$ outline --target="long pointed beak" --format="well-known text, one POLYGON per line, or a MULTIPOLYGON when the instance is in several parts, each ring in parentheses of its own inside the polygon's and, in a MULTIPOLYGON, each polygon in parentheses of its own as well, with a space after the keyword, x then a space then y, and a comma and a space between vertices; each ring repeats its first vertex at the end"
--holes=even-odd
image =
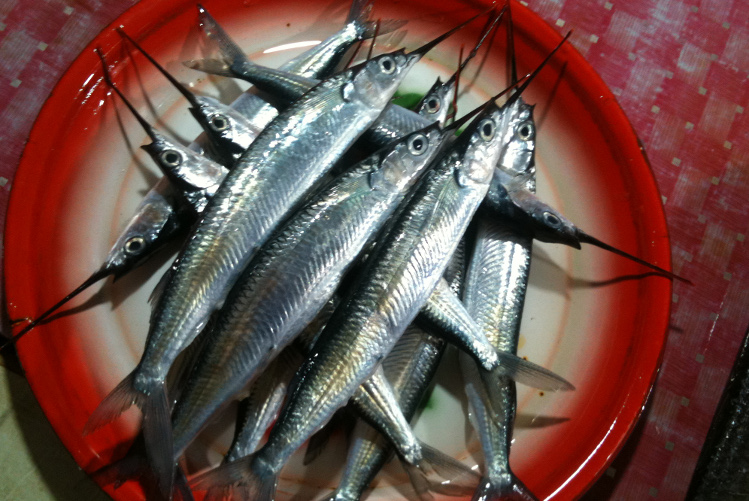
POLYGON ((50 308, 35 319, 4 345, 0 349, 4 348, 9 345, 14 345, 26 334, 39 324, 51 316, 56 311, 69 301, 74 298, 94 284, 110 275, 114 274, 115 270, 110 267, 104 266, 93 274, 74 290, 50 308))
POLYGON ((476 15, 450 30, 439 36, 407 54, 408 58, 415 57, 420 58, 437 45, 459 30, 461 29, 474 20, 490 11, 492 9, 487 9, 487 10, 476 15))
POLYGON ((456 79, 459 74, 464 70, 466 66, 476 55, 486 39, 496 28, 500 20, 502 19, 505 12, 508 8, 507 4, 497 15, 489 19, 478 41, 472 50, 468 55, 465 60, 462 61, 458 69, 448 80, 445 84, 449 84, 456 79))
POLYGON ((125 38, 155 66, 190 103, 193 107, 198 108, 200 105, 193 93, 188 90, 185 86, 178 81, 169 73, 149 54, 133 39, 121 28, 117 27, 117 31, 125 38))
POLYGON ((532 72, 528 78, 507 101, 505 105, 508 106, 513 102, 519 98, 522 93, 536 76, 538 75, 543 68, 571 35, 573 31, 569 31, 556 47, 551 51, 537 68, 532 72))
POLYGON ((485 108, 491 103, 525 81, 528 76, 525 76, 512 85, 508 87, 489 99, 487 101, 475 108, 459 119, 453 122, 445 128, 446 131, 451 130, 456 130, 464 125, 469 120, 485 108))
POLYGON ((141 116, 111 79, 108 67, 104 55, 97 47, 95 50, 101 61, 103 69, 104 78, 107 85, 115 91, 144 129, 152 141, 157 141, 157 136, 152 126, 141 116))
POLYGON ((590 244, 626 258, 649 268, 669 278, 678 280, 691 285, 695 285, 691 281, 637 257, 610 245, 580 230, 579 231, 579 241, 590 244))

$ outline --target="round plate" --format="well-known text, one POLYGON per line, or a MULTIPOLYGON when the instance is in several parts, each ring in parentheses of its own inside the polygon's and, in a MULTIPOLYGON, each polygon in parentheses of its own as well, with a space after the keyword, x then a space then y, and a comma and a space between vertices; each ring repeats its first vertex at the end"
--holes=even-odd
MULTIPOLYGON (((230 101, 243 89, 233 80, 208 77, 181 66, 181 61, 206 56, 192 0, 143 0, 108 27, 85 49, 62 78, 38 118, 16 176, 9 209, 5 245, 7 298, 12 319, 38 315, 95 271, 143 195, 158 177, 154 166, 139 148, 146 136, 124 106, 108 94, 94 48, 101 47, 115 67, 115 81, 152 124, 187 143, 200 131, 189 115, 185 100, 113 30, 120 25, 181 81, 199 92, 230 101)), ((539 498, 570 499, 580 495, 605 469, 633 427, 655 378, 669 315, 671 283, 661 276, 641 276, 647 269, 587 245, 582 251, 541 243, 535 246, 529 293, 523 319, 519 354, 560 374, 577 386, 576 392, 551 395, 521 387, 511 462, 516 473, 539 498)), ((535 104, 539 196, 561 210, 590 234, 668 269, 670 250, 660 196, 635 134, 611 92, 578 53, 567 44, 528 89, 524 99, 535 104)), ((99 284, 70 304, 59 318, 37 329, 19 344, 19 355, 33 389, 55 429, 80 465, 89 472, 124 454, 138 427, 139 413, 133 409, 112 425, 84 438, 80 431, 99 402, 137 364, 148 328, 148 295, 176 249, 176 244, 121 280, 99 284)), ((254 60, 275 65, 304 49, 262 53, 266 49, 292 42, 322 40, 341 26, 349 5, 325 1, 267 3, 253 0, 214 0, 204 5, 254 60)), ((480 446, 468 423, 455 359, 448 356, 440 371, 436 388, 414 428, 427 442, 472 465, 481 462, 480 446)), ((404 38, 384 37, 378 41, 378 51, 397 43, 413 48, 483 8, 466 2, 378 1, 373 17, 408 19, 404 38)), ((316 496, 334 488, 343 453, 335 444, 309 470, 303 471, 297 454, 282 474, 278 498, 316 496)), ((527 8, 512 4, 520 75, 532 70, 562 37, 527 8)), ((497 37, 477 77, 475 61, 464 76, 461 109, 468 109, 500 90, 507 78, 504 34, 497 37)), ((479 20, 434 50, 405 83, 405 89, 424 92, 436 76, 452 73, 461 44, 471 48, 482 26, 479 20)), ((228 444, 232 419, 226 415, 211 426, 188 451, 188 466, 195 471, 217 461, 228 444)), ((408 480, 397 464, 388 466, 371 498, 392 499, 395 492, 406 493, 408 480)), ((116 499, 142 499, 140 485, 131 481, 117 490, 107 489, 116 499)))

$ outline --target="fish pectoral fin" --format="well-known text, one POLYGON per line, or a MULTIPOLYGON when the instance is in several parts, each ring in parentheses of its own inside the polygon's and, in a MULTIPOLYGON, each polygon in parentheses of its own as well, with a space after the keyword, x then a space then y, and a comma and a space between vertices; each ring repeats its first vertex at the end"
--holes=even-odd
POLYGON ((551 371, 510 353, 498 351, 499 365, 489 373, 493 379, 500 380, 497 378, 509 378, 519 383, 535 388, 547 391, 570 391, 576 388, 565 379, 551 371))
POLYGON ((430 492, 451 496, 463 496, 471 494, 475 489, 480 477, 477 473, 461 462, 420 441, 422 460, 418 465, 412 465, 402 461, 403 465, 407 472, 414 488, 421 499, 432 499, 430 492))

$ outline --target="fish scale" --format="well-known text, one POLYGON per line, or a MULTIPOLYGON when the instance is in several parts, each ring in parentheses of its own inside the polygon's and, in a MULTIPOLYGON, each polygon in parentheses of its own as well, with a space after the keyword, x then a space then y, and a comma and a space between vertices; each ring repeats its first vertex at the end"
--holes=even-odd
MULTIPOLYGON (((485 213, 481 213, 477 218, 473 249, 466 275, 464 290, 464 303, 467 310, 496 349, 513 354, 517 353, 521 322, 531 263, 532 237, 518 232, 504 222, 485 213)), ((461 353, 459 360, 475 428, 478 432, 485 460, 484 477, 474 495, 475 500, 508 499, 536 499, 511 470, 509 459, 517 402, 515 383, 507 378, 492 378, 480 372, 474 361, 461 353)), ((510 175, 525 177, 525 189, 535 192, 534 136, 529 140, 521 139, 517 131, 520 124, 533 124, 532 108, 519 97, 513 104, 508 114, 507 143, 497 167, 510 175)))
POLYGON ((271 230, 290 213, 352 143, 379 115, 407 72, 422 55, 418 52, 408 56, 399 51, 391 55, 384 55, 323 81, 277 117, 258 137, 253 144, 242 156, 211 199, 175 263, 166 276, 156 301, 144 353, 135 370, 110 393, 89 419, 85 431, 90 431, 110 421, 135 402, 143 411, 143 428, 147 454, 154 468, 162 492, 169 492, 174 467, 165 380, 169 369, 177 356, 198 334, 215 308, 222 303, 226 294, 258 247, 268 238, 271 230))
POLYGON ((216 324, 214 341, 203 354, 187 390, 174 411, 175 449, 181 451, 221 401, 225 400, 238 391, 284 346, 314 318, 333 294, 343 273, 403 196, 437 151, 443 135, 437 124, 406 138, 385 152, 366 160, 337 179, 288 221, 251 264, 229 296, 216 324), (412 138, 422 138, 429 143, 421 155, 410 159, 398 157, 412 138), (243 352, 262 346, 262 354, 256 351, 241 358, 248 363, 243 365, 235 361, 243 352), (384 171, 381 180, 372 173, 384 171), (225 384, 214 378, 225 378, 225 384))
MULTIPOLYGON (((454 155, 448 155, 426 174, 404 210, 374 251, 358 280, 360 285, 343 305, 337 309, 313 348, 313 352, 296 375, 286 403, 265 445, 254 455, 225 465, 195 480, 195 487, 202 488, 249 482, 249 490, 259 499, 270 497, 274 487, 276 476, 291 454, 342 406, 364 380, 371 376, 434 289, 471 217, 486 193, 491 176, 491 169, 499 154, 496 144, 487 140, 494 148, 483 145, 475 134, 469 132, 467 137, 461 136, 450 150, 464 148, 466 175, 460 185, 456 182, 454 155), (441 233, 449 236, 436 237, 441 233)), ((493 117, 499 114, 499 109, 493 106, 493 117)))

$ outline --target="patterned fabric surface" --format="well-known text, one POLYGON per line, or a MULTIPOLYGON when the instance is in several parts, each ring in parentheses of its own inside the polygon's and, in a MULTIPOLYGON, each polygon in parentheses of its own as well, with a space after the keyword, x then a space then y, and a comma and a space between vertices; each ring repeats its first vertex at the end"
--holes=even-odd
MULTIPOLYGON (((649 499, 678 500, 684 497, 715 408, 748 323, 741 311, 749 302, 749 260, 745 240, 749 227, 749 81, 749 3, 745 0, 630 0, 626 1, 532 0, 526 4, 561 32, 574 29, 571 40, 615 93, 646 148, 662 193, 671 236, 675 272, 690 278, 696 286, 675 283, 671 326, 660 375, 642 419, 620 455, 587 496, 591 499, 649 499)), ((133 4, 136 0, 0 0, 0 189, 0 220, 4 221, 13 176, 33 121, 57 81, 80 51, 101 29, 133 4)))

